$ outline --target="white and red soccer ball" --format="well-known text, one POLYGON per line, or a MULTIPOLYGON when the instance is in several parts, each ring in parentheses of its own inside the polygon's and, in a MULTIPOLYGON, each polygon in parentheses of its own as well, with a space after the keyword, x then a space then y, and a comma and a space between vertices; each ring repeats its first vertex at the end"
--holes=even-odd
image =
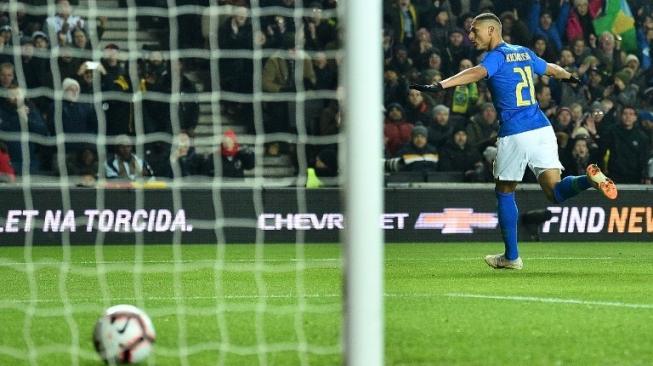
POLYGON ((140 362, 147 358, 151 352, 156 336, 155 330, 150 318, 145 312, 134 306, 130 305, 118 305, 108 308, 98 320, 95 327, 93 337, 95 348, 98 353, 103 360, 112 364, 128 364, 140 362))

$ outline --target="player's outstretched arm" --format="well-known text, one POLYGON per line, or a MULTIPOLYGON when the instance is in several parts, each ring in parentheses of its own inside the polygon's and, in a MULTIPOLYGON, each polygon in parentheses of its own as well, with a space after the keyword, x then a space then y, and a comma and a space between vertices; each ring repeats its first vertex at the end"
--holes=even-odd
POLYGON ((582 82, 578 78, 574 76, 559 65, 552 63, 547 63, 547 66, 545 74, 553 77, 563 82, 576 83, 580 84, 582 82))
POLYGON ((483 79, 487 74, 487 70, 482 66, 479 65, 462 71, 457 74, 446 79, 441 82, 438 82, 432 85, 411 84, 409 88, 425 92, 436 92, 440 90, 461 85, 465 85, 483 79))
POLYGON ((487 72, 486 68, 481 65, 478 65, 473 67, 466 69, 446 79, 441 82, 443 88, 448 88, 455 87, 460 85, 464 85, 478 81, 482 79, 487 76, 487 72))

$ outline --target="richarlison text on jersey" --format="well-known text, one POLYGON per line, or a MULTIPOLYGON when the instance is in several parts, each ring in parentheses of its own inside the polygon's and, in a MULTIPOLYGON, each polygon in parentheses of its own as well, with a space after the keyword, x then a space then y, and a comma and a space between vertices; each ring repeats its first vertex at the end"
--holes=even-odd
POLYGON ((510 53, 505 55, 505 61, 508 62, 526 61, 531 59, 530 55, 528 53, 524 52, 522 53, 510 53))

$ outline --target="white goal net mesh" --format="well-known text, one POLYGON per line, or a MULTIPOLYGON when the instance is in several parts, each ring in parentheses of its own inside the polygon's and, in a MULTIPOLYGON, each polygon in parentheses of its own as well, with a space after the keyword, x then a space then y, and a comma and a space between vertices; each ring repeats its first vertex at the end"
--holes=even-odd
POLYGON ((0 159, 0 220, 0 271, 6 287, 0 299, 0 365, 89 365, 101 363, 92 343, 92 326, 105 308, 124 303, 140 307, 151 317, 158 334, 154 350, 146 365, 329 365, 342 363, 342 264, 339 246, 310 245, 304 230, 292 230, 294 225, 331 225, 333 217, 311 216, 307 187, 337 186, 341 181, 337 166, 341 139, 338 82, 341 41, 336 1, 268 0, 233 1, 213 0, 11 0, 0 4, 0 159), (267 229, 277 227, 290 230, 290 240, 267 229))

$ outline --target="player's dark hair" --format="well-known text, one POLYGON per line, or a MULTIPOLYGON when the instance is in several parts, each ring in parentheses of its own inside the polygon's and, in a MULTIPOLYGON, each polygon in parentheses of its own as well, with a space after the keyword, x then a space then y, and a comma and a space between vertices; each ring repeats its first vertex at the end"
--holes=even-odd
POLYGON ((493 21, 497 23, 501 26, 502 26, 502 24, 499 18, 495 14, 491 13, 487 12, 489 13, 484 13, 477 15, 474 19, 474 21, 486 21, 488 20, 493 21))

